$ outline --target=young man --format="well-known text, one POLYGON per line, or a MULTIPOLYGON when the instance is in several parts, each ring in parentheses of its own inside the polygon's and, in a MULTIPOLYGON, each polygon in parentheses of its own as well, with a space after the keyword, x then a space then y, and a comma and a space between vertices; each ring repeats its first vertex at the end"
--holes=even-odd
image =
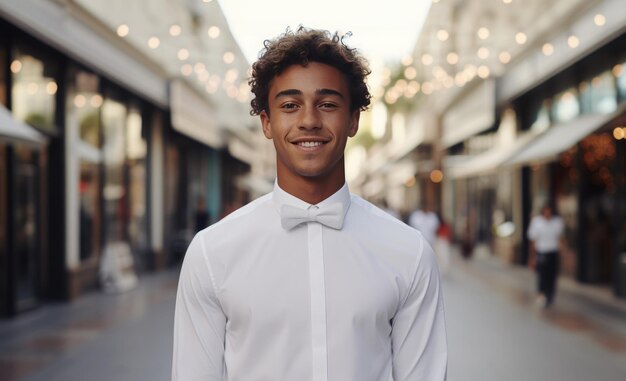
POLYGON ((344 151, 347 139, 357 133, 360 111, 368 108, 370 96, 365 81, 369 71, 363 59, 353 50, 347 48, 337 34, 301 28, 266 43, 264 53, 254 65, 250 82, 255 98, 252 102, 252 113, 260 116, 265 136, 273 141, 277 158, 277 179, 273 192, 256 200, 196 235, 188 249, 181 273, 176 307, 173 366, 173 380, 185 381, 206 380, 333 380, 340 381, 417 380, 438 381, 446 378, 447 352, 443 305, 438 273, 432 251, 418 232, 362 199, 350 194, 345 182, 344 151))

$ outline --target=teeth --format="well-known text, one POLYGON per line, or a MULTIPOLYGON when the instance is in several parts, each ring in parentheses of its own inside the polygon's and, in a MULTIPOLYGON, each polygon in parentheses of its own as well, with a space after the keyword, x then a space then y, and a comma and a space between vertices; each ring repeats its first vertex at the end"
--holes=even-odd
POLYGON ((303 147, 314 147, 322 145, 322 142, 300 142, 297 144, 303 147))

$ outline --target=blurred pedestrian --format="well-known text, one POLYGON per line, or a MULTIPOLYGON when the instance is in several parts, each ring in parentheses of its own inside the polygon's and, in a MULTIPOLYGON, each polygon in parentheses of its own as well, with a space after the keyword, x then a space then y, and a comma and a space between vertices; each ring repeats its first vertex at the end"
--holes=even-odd
POLYGON ((419 234, 366 201, 350 193, 345 181, 344 150, 348 138, 356 135, 361 110, 367 109, 370 97, 364 78, 370 73, 363 58, 344 44, 344 37, 329 32, 300 28, 265 43, 265 49, 253 66, 250 84, 255 97, 252 101, 253 114, 260 115, 264 135, 273 141, 277 159, 277 180, 272 192, 256 200, 196 235, 188 249, 181 272, 175 315, 173 367, 173 380, 356 380, 379 379, 443 381, 446 377, 447 353, 442 296, 434 254, 419 234))
POLYGON ((556 290, 556 283, 559 270, 560 254, 560 245, 564 230, 564 223, 562 219, 554 213, 554 209, 548 201, 541 209, 541 214, 537 215, 532 218, 526 235, 531 242, 531 257, 529 262, 531 267, 535 267, 537 275, 537 281, 538 295, 536 303, 544 307, 548 307, 553 303, 556 290))
POLYGON ((195 223, 195 233, 203 229, 208 226, 209 218, 208 212, 206 208, 205 202, 203 197, 199 196, 197 199, 196 208, 194 215, 195 223))
POLYGON ((424 237, 432 247, 434 244, 437 230, 439 226, 439 220, 437 216, 431 209, 428 205, 423 210, 419 208, 414 211, 409 217, 409 225, 421 232, 424 237))
POLYGON ((441 274, 446 275, 450 272, 451 252, 452 229, 439 213, 437 215, 439 222, 439 226, 437 229, 434 249, 441 274))

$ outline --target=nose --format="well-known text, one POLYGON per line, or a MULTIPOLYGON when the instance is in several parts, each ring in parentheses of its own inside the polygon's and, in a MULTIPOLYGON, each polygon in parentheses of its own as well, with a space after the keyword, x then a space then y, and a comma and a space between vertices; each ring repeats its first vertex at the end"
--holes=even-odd
POLYGON ((301 119, 299 125, 299 129, 317 129, 321 128, 321 122, 320 118, 319 111, 316 107, 304 107, 304 108, 301 114, 301 119))

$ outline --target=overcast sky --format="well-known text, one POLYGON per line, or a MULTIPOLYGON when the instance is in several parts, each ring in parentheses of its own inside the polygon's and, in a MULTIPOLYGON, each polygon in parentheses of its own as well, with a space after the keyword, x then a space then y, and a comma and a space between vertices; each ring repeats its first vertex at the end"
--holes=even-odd
POLYGON ((294 29, 301 25, 309 27, 344 32, 351 31, 354 35, 347 40, 350 47, 355 47, 367 57, 373 65, 400 60, 406 55, 411 53, 432 0, 387 0, 383 1, 363 0, 218 0, 228 20, 232 32, 250 63, 255 61, 265 39, 272 38, 285 31, 288 26, 294 29))

